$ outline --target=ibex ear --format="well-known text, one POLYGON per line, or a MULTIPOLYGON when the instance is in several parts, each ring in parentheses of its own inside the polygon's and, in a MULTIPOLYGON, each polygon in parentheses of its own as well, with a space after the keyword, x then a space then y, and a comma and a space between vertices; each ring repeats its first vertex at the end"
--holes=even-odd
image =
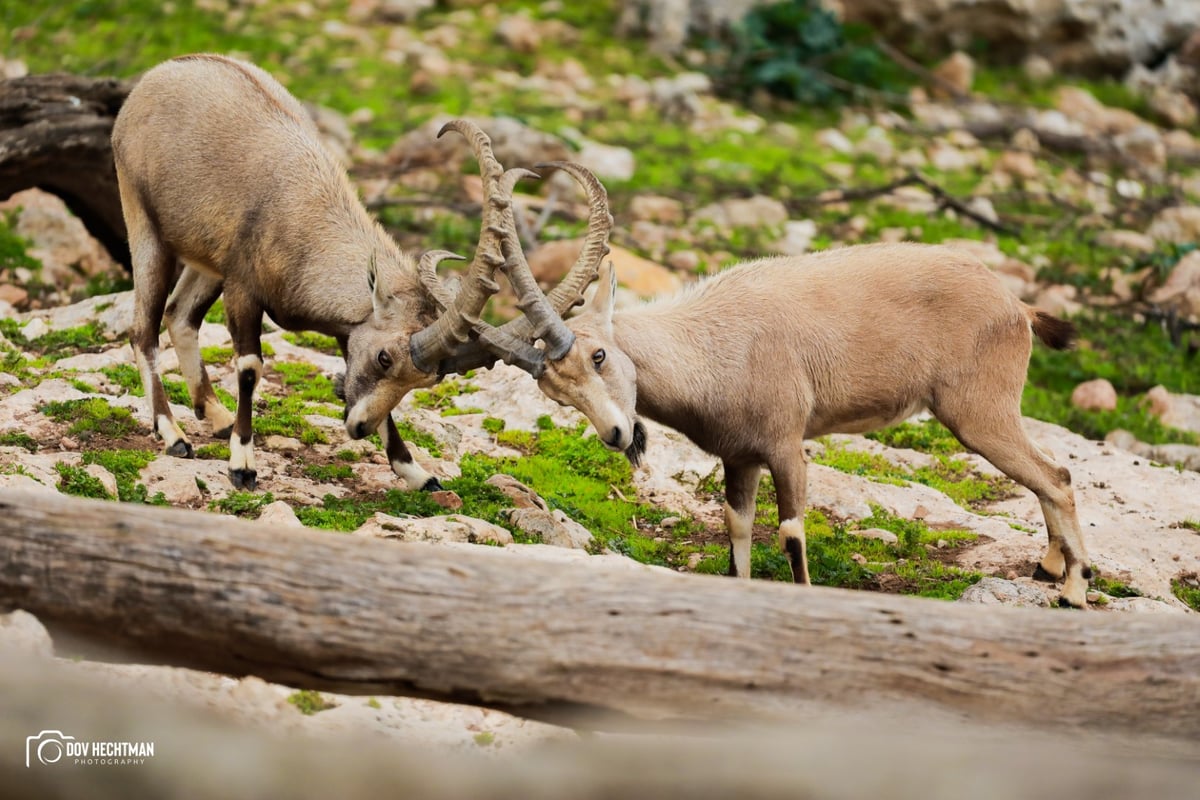
POLYGON ((388 304, 389 298, 386 291, 378 277, 375 255, 372 253, 368 265, 368 288, 371 293, 374 313, 377 315, 383 314, 388 304))
POLYGON ((587 313, 595 314, 607 325, 611 324, 612 315, 615 307, 615 298, 617 286, 616 272, 612 261, 606 261, 599 266, 597 284, 595 293, 591 301, 586 308, 587 313))

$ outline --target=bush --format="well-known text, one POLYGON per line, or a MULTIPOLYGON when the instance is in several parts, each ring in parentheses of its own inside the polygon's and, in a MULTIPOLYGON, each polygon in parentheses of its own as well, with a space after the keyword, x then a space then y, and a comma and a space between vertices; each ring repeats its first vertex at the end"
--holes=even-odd
POLYGON ((862 89, 901 91, 907 88, 908 81, 902 70, 871 43, 871 30, 861 25, 844 25, 817 0, 782 0, 752 10, 723 37, 706 41, 715 85, 724 94, 746 98, 762 89, 774 96, 807 104, 826 105, 850 99, 862 89))

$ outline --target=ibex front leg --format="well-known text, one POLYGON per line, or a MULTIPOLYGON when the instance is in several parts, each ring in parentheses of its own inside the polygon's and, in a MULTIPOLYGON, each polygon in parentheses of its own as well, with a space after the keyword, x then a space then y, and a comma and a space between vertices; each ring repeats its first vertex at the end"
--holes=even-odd
POLYGON ((390 464, 395 474, 404 480, 409 490, 421 489, 425 491, 441 491, 443 488, 438 479, 420 466, 413 458, 401 437, 390 412, 378 430, 390 464))
POLYGON ((776 489, 780 523, 779 534, 779 544, 789 560, 794 582, 810 585, 804 528, 807 462, 802 440, 789 447, 781 447, 782 452, 771 459, 769 466, 776 489))
POLYGON ((208 421, 214 438, 226 438, 232 433, 234 417, 215 395, 200 353, 198 333, 207 311, 221 294, 223 286, 220 278, 205 275, 186 266, 168 301, 166 308, 166 324, 178 356, 180 369, 188 386, 197 419, 208 421))
POLYGON ((252 420, 254 392, 262 374, 261 337, 262 309, 254 305, 226 296, 226 311, 229 329, 233 340, 238 386, 237 411, 230 442, 229 476, 234 488, 253 492, 258 484, 254 453, 252 420))

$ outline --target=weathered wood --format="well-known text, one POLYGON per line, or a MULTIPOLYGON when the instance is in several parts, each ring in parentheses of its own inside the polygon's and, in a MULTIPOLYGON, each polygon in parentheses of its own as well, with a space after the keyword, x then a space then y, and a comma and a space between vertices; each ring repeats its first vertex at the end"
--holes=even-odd
POLYGON ((1084 737, 1065 737, 1018 727, 882 717, 875 712, 800 718, 784 726, 695 727, 672 735, 587 737, 516 752, 481 746, 472 752, 425 749, 358 732, 326 733, 318 739, 281 732, 278 721, 249 726, 181 705, 150 701, 134 687, 117 691, 76 668, 30 660, 6 661, 0 653, 0 783, 6 800, 49 797, 234 799, 239 798, 374 798, 398 795, 436 800, 454 798, 687 798, 826 798, 885 797, 891 800, 1028 800, 1109 797, 1165 799, 1194 797, 1200 774, 1196 752, 1163 752, 1159 744, 1110 732, 1084 737), (155 754, 139 765, 78 765, 69 756, 55 764, 25 763, 25 739, 50 728, 83 742, 153 742, 155 754))
POLYGON ((428 696, 520 707, 532 716, 560 709, 603 709, 644 718, 793 717, 815 708, 861 708, 883 703, 966 715, 981 720, 1025 720, 1070 727, 1118 726, 1126 731, 1200 738, 1200 628, 1195 619, 964 606, 914 598, 655 572, 602 564, 553 565, 524 560, 502 550, 406 545, 305 530, 280 530, 214 515, 7 490, 0 493, 0 604, 112 640, 133 643, 180 663, 236 674, 250 673, 296 686, 428 696))
POLYGON ((0 199, 34 186, 58 195, 116 260, 128 267, 130 259, 110 140, 111 129, 117 113, 133 83, 109 78, 90 78, 66 74, 44 74, 0 81, 0 199))

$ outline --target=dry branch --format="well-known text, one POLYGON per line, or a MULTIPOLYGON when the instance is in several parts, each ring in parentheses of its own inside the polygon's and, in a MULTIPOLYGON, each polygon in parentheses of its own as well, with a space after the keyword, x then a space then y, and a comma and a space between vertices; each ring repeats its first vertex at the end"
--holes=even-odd
POLYGON ((1019 721, 1200 738, 1200 627, 1189 619, 974 607, 887 595, 655 572, 609 564, 554 565, 524 560, 506 550, 406 545, 312 531, 285 531, 213 515, 8 490, 0 493, 0 606, 26 609, 45 621, 129 644, 176 663, 351 693, 413 694, 521 708, 529 716, 597 709, 643 718, 799 717, 816 710, 883 707, 936 710, 988 721, 1019 721))
POLYGON ((0 199, 32 187, 57 194, 117 261, 129 266, 130 258, 110 142, 111 129, 117 113, 133 83, 111 79, 96 79, 64 74, 47 74, 0 81, 0 199))

